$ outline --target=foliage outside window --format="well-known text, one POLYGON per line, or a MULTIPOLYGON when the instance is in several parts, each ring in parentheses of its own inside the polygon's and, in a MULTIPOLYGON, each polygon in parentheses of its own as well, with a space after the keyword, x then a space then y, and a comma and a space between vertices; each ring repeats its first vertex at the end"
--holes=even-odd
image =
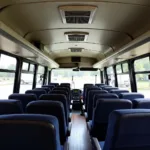
POLYGON ((123 63, 122 66, 124 74, 125 73, 129 72, 128 63, 123 63))
POLYGON ((134 61, 134 64, 135 72, 138 72, 141 71, 139 72, 144 71, 150 71, 150 61, 149 57, 144 57, 146 58, 139 59, 134 61))
POLYGON ((148 76, 150 73, 150 62, 150 58, 148 57, 144 57, 146 58, 143 58, 135 60, 134 65, 135 70, 136 74, 136 79, 137 91, 140 93, 145 94, 143 95, 147 98, 150 98, 149 92, 150 90, 150 79, 149 81, 148 76), (148 72, 149 72, 148 74, 147 72, 148 72))
POLYGON ((116 72, 118 73, 122 73, 121 65, 120 64, 116 66, 116 72))

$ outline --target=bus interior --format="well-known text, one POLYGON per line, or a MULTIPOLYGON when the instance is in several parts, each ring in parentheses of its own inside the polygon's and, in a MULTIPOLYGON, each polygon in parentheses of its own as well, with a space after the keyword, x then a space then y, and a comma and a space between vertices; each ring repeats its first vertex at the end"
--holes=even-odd
POLYGON ((150 150, 150 46, 150 0, 64 0, 0 0, 0 150, 32 150, 36 149, 41 150, 150 150))

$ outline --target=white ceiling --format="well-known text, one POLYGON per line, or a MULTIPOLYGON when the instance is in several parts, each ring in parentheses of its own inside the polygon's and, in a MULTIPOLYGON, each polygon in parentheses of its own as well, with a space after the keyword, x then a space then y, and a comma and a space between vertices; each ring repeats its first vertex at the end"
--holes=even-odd
POLYGON ((100 60, 106 57, 107 55, 116 51, 124 45, 130 42, 136 38, 150 29, 150 0, 96 0, 84 0, 80 1, 66 0, 57 1, 45 0, 0 0, 0 8, 2 8, 0 12, 0 20, 3 22, 23 37, 29 41, 40 41, 48 48, 53 59, 61 57, 81 56, 82 57, 94 58, 100 60), (61 18, 58 7, 62 5, 93 5, 98 7, 92 24, 85 24, 81 25, 73 24, 63 24, 61 18), (64 33, 72 31, 89 32, 88 40, 85 42, 68 42, 65 37, 64 33), (84 51, 80 53, 72 53, 67 49, 71 47, 78 47, 84 48, 84 51))

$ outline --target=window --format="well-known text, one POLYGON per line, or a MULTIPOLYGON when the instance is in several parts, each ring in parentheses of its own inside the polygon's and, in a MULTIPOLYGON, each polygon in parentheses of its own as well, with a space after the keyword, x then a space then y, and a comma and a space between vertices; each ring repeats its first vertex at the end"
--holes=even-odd
POLYGON ((20 91, 20 93, 24 93, 28 90, 31 90, 32 88, 33 83, 34 71, 34 67, 36 67, 32 64, 29 65, 29 63, 23 62, 23 64, 21 76, 20 91), (29 68, 29 72, 28 70, 29 68))
POLYGON ((29 67, 29 63, 23 62, 22 70, 23 70, 27 71, 29 67))
POLYGON ((117 77, 118 85, 119 89, 122 89, 131 91, 130 79, 128 71, 129 71, 128 68, 128 63, 122 63, 124 64, 120 64, 116 66, 117 77))
POLYGON ((144 71, 150 71, 150 61, 149 57, 147 57, 145 58, 139 59, 134 61, 134 64, 135 72, 144 71))
POLYGON ((51 78, 51 82, 64 83, 66 82, 71 84, 71 88, 73 89, 75 88, 79 89, 83 89, 83 85, 86 83, 91 83, 93 84, 100 83, 100 72, 99 70, 95 71, 74 71, 71 69, 53 69, 52 72, 51 78))
POLYGON ((43 83, 44 76, 45 68, 42 66, 38 66, 38 71, 37 76, 36 87, 41 87, 43 83))
POLYGON ((125 64, 122 64, 123 72, 125 73, 129 72, 128 64, 127 63, 123 63, 125 64))
POLYGON ((117 65, 116 68, 116 72, 118 73, 122 73, 121 65, 117 65))
POLYGON ((150 90, 150 82, 148 78, 148 76, 150 73, 150 61, 149 57, 146 57, 141 59, 135 60, 134 65, 135 70, 136 82, 137 88, 137 92, 144 94, 144 95, 146 98, 150 98, 149 92, 150 90))
POLYGON ((13 93, 14 83, 15 76, 16 64, 17 63, 16 58, 11 57, 3 54, 1 54, 0 56, 0 94, 1 92, 0 97, 0 99, 8 99, 8 96, 13 93), (3 73, 1 70, 1 69, 3 69, 3 73))
POLYGON ((140 93, 145 94, 143 95, 147 98, 150 98, 150 93, 149 95, 150 87, 150 80, 148 79, 148 75, 150 74, 146 73, 144 74, 136 74, 136 79, 137 91, 140 93))
POLYGON ((114 74, 113 67, 110 67, 108 68, 107 69, 108 81, 109 85, 114 86, 115 86, 115 79, 114 74))

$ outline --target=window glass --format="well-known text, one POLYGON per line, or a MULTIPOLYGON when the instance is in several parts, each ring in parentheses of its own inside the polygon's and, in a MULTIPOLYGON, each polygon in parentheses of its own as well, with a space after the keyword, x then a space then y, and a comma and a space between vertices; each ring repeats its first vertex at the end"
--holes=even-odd
POLYGON ((25 91, 30 90, 32 89, 33 79, 33 74, 25 73, 21 73, 21 80, 20 89, 20 93, 25 93, 25 91))
POLYGON ((149 57, 146 57, 141 59, 135 60, 134 65, 134 67, 136 72, 141 71, 150 71, 150 62, 149 57))
POLYGON ((119 74, 118 76, 117 74, 118 85, 119 89, 122 89, 131 91, 131 87, 130 82, 129 74, 119 74))
POLYGON ((39 66, 38 68, 37 79, 36 83, 36 87, 41 87, 43 83, 44 75, 45 68, 43 66, 39 66))
POLYGON ((136 78, 137 90, 138 92, 144 94, 144 95, 146 98, 150 98, 150 93, 149 95, 150 91, 150 80, 148 79, 148 75, 150 74, 136 74, 136 78))
POLYGON ((30 71, 32 71, 33 73, 35 65, 31 64, 30 65, 30 71))
POLYGON ((8 99, 8 96, 13 93, 14 81, 15 77, 15 73, 4 72, 0 72, 0 99, 8 99))
POLYGON ((107 74, 109 75, 110 74, 114 74, 113 67, 109 67, 108 69, 107 67, 107 74))
POLYGON ((118 73, 122 73, 121 65, 120 64, 116 66, 116 72, 118 73))
POLYGON ((23 70, 27 71, 29 66, 29 63, 23 62, 22 70, 23 70))
POLYGON ((110 68, 107 68, 108 82, 109 85, 114 86, 115 86, 115 79, 114 74, 113 67, 108 67, 110 68))
POLYGON ((1 54, 0 59, 0 69, 14 70, 16 70, 16 58, 11 57, 3 54, 1 54))
POLYGON ((123 70, 124 73, 129 72, 128 64, 127 63, 123 63, 125 64, 122 64, 123 70))
POLYGON ((71 69, 53 69, 52 71, 51 78, 51 82, 64 83, 66 82, 71 84, 71 88, 73 89, 75 88, 79 89, 83 89, 83 85, 86 83, 90 83, 94 84, 96 83, 100 83, 100 73, 99 69, 98 71, 74 71, 71 69))

